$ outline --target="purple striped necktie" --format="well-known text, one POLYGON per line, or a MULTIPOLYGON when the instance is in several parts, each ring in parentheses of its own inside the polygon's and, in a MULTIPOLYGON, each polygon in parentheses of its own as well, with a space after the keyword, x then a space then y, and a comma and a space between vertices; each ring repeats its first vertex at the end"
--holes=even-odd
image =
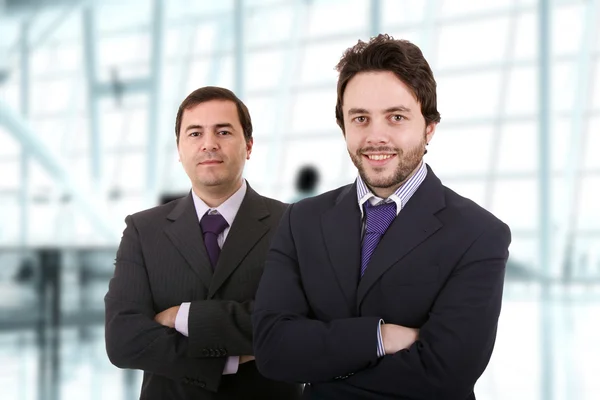
POLYGON ((375 206, 371 205, 370 201, 365 201, 365 208, 366 220, 362 246, 361 269, 361 277, 363 276, 373 253, 375 250, 382 237, 396 216, 396 203, 394 202, 386 203, 375 206))

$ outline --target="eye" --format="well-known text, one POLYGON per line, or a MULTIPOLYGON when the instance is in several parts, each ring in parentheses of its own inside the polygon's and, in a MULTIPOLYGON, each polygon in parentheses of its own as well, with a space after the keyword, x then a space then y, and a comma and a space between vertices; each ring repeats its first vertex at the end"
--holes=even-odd
POLYGON ((217 134, 221 136, 231 135, 231 132, 224 130, 222 130, 217 133, 217 134))
POLYGON ((200 133, 198 132, 190 132, 188 136, 192 137, 196 137, 200 136, 200 133))
POLYGON ((363 124, 367 122, 367 117, 363 116, 358 116, 354 118, 353 121, 359 124, 363 124))
POLYGON ((401 115, 397 115, 399 114, 395 115, 392 115, 391 120, 392 118, 392 121, 396 122, 400 122, 406 119, 405 118, 405 117, 401 115))

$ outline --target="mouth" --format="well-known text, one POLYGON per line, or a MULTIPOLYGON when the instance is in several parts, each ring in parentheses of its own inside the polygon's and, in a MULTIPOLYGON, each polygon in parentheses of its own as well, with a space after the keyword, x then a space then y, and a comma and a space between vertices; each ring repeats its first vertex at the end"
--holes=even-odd
POLYGON ((223 161, 221 160, 207 160, 205 161, 199 162, 198 165, 217 165, 223 163, 223 161))
POLYGON ((376 153, 364 154, 363 152, 362 157, 367 160, 369 164, 376 166, 379 166, 387 164, 388 162, 397 156, 396 154, 382 153, 376 153))

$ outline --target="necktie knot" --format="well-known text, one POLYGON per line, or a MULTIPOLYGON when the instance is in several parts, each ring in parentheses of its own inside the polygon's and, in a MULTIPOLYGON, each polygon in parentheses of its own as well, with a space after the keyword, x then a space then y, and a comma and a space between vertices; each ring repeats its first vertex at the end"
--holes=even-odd
POLYGON ((206 213, 202 218, 200 222, 203 234, 211 233, 217 236, 223 232, 228 225, 227 221, 226 221, 222 215, 218 214, 210 214, 206 213))
POLYGON ((368 201, 365 204, 366 224, 365 229, 365 233, 376 233, 382 236, 396 217, 396 203, 394 202, 385 203, 374 206, 368 201))

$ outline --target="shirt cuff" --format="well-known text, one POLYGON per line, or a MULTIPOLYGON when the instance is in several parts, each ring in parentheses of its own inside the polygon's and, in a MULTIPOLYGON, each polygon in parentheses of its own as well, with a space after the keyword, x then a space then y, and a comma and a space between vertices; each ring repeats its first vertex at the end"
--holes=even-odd
POLYGON ((175 328, 178 332, 187 337, 189 336, 188 327, 188 321, 190 305, 190 302, 185 302, 181 304, 175 319, 175 328))
POLYGON ((238 370, 239 362, 239 356, 231 356, 227 358, 223 373, 223 375, 234 374, 236 374, 238 370))
POLYGON ((377 335, 378 341, 377 354, 378 358, 384 357, 385 355, 385 350, 382 337, 381 330, 381 325, 384 324, 384 320, 380 319, 377 329, 377 335))

